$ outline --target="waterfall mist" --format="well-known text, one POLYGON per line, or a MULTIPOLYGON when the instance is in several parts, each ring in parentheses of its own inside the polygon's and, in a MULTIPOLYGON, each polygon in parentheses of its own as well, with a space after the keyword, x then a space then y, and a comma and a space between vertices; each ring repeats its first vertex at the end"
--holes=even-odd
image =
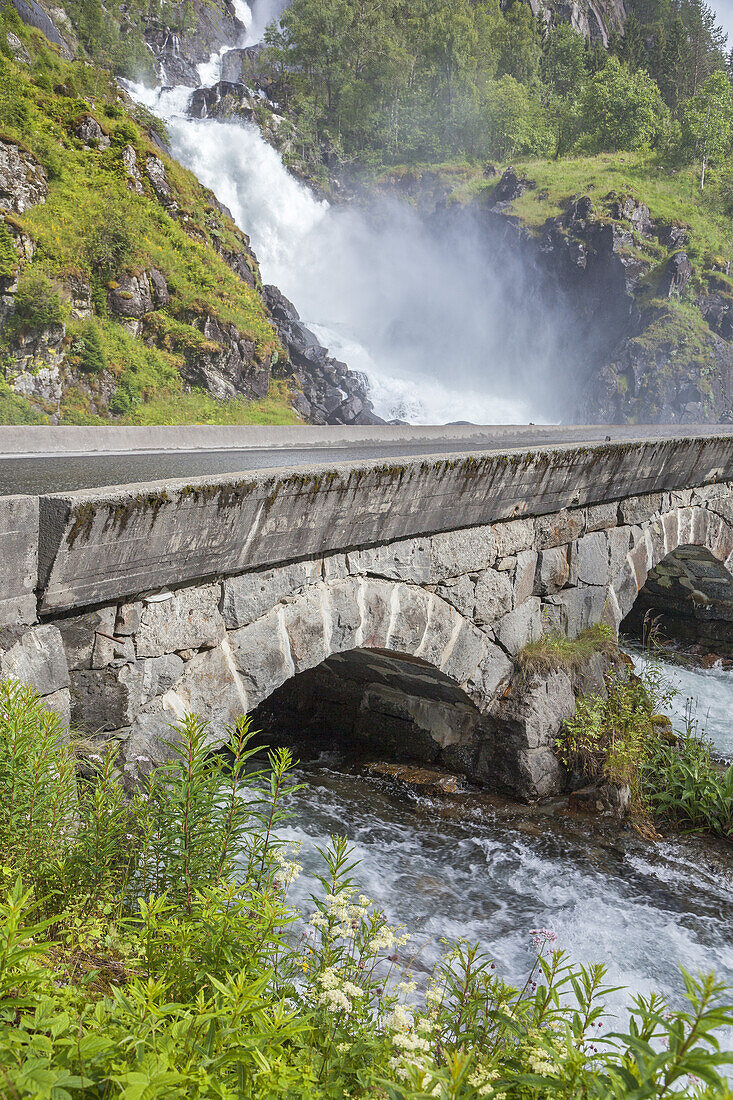
POLYGON ((265 280, 279 286, 332 353, 368 376, 376 411, 387 419, 396 417, 420 424, 462 420, 489 423, 555 420, 567 406, 569 375, 557 367, 567 359, 568 325, 558 323, 558 303, 544 296, 535 278, 495 245, 480 221, 464 212, 438 215, 426 220, 404 203, 388 199, 373 200, 366 208, 328 206, 285 170, 279 156, 252 125, 176 118, 169 121, 174 154, 228 205, 238 223, 251 237, 265 280))

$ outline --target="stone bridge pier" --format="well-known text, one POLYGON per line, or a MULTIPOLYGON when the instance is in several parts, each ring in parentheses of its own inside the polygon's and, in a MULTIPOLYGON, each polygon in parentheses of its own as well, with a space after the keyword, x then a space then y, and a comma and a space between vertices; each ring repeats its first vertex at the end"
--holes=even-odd
POLYGON ((574 637, 593 624, 605 623, 615 632, 635 607, 659 608, 672 590, 664 578, 677 577, 677 611, 689 594, 689 617, 700 637, 726 637, 731 618, 724 590, 733 567, 733 457, 728 436, 683 440, 411 461, 403 466, 273 471, 245 480, 227 478, 2 500, 0 543, 8 567, 0 594, 0 670, 33 685, 75 730, 118 749, 121 766, 131 782, 164 757, 171 724, 191 710, 210 719, 212 744, 220 744, 239 715, 253 712, 258 723, 314 740, 326 736, 405 760, 441 763, 484 785, 529 800, 559 792, 566 779, 552 748, 580 693, 603 692, 607 660, 599 653, 580 671, 519 676, 516 659, 525 646, 551 631, 574 637))

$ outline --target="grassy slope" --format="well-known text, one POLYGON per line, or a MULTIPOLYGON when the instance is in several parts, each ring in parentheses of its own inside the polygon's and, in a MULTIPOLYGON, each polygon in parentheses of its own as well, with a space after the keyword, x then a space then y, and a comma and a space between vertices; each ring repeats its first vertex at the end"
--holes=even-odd
MULTIPOLYGON (((528 191, 512 204, 512 210, 530 230, 538 230, 548 218, 562 213, 571 198, 588 194, 596 201, 612 191, 622 194, 633 194, 648 205, 652 219, 690 226, 690 232, 686 250, 700 275, 730 258, 733 247, 733 229, 730 216, 730 186, 724 174, 709 173, 706 189, 700 192, 698 171, 690 168, 673 169, 644 154, 619 152, 580 157, 565 157, 558 160, 516 159, 511 162, 516 169, 536 182, 536 189, 528 191)), ((381 181, 393 183, 408 174, 418 176, 434 172, 449 189, 452 201, 467 202, 491 191, 497 178, 486 178, 482 166, 465 162, 454 162, 441 165, 401 166, 384 171, 381 181)), ((496 163, 497 177, 509 166, 496 163)))
MULTIPOLYGON (((106 358, 117 383, 117 417, 110 414, 96 380, 90 376, 68 386, 62 405, 62 423, 130 422, 135 423, 296 423, 285 385, 275 385, 264 402, 220 402, 203 393, 187 392, 178 373, 185 347, 200 345, 204 338, 190 322, 192 315, 206 313, 234 325, 254 346, 256 359, 283 352, 257 292, 242 282, 215 252, 212 243, 231 251, 243 251, 243 238, 194 177, 158 150, 144 128, 132 118, 147 122, 121 94, 108 74, 87 64, 63 62, 39 34, 13 22, 12 31, 21 38, 31 57, 31 66, 8 55, 0 56, 0 133, 28 148, 49 172, 49 200, 13 219, 38 245, 32 264, 61 285, 75 273, 91 283, 106 358), (123 244, 118 270, 139 271, 155 266, 165 274, 172 295, 170 307, 156 314, 156 346, 148 346, 106 313, 104 282, 111 273, 101 276, 96 258, 105 246, 104 231, 111 221, 122 226, 123 244), (146 194, 138 197, 127 189, 120 153, 122 143, 132 143, 142 164, 148 151, 162 158, 181 211, 174 220, 156 200, 146 180, 146 194), (73 134, 76 120, 92 113, 114 142, 109 150, 87 149, 73 134)), ((13 394, 4 385, 0 390, 0 422, 39 422, 48 412, 39 404, 13 394)))

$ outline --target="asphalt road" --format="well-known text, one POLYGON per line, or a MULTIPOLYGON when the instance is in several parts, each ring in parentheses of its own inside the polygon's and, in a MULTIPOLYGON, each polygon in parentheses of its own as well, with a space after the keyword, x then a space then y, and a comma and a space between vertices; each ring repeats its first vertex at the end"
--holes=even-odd
MULTIPOLYGON (((454 427, 446 437, 425 439, 419 429, 413 429, 420 442, 404 438, 350 443, 341 436, 332 443, 319 442, 303 446, 278 444, 272 447, 253 447, 218 449, 192 449, 82 454, 52 453, 52 441, 45 453, 16 453, 0 457, 0 495, 53 493, 85 488, 131 484, 149 481, 232 473, 318 463, 331 464, 361 460, 383 461, 403 457, 528 448, 534 446, 584 443, 678 436, 724 434, 733 436, 732 426, 672 427, 601 427, 488 427, 461 437, 454 427)), ((32 438, 32 447, 40 451, 39 436, 32 438)))

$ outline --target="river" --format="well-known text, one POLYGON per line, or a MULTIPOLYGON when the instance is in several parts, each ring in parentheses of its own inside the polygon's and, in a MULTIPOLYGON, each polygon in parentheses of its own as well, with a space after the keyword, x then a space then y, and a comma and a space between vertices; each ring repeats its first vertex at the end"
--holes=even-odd
MULTIPOLYGON (((396 921, 415 933, 412 947, 420 947, 419 969, 436 960, 442 937, 461 937, 480 942, 508 979, 523 979, 533 958, 530 928, 549 928, 557 934, 558 943, 576 962, 602 962, 607 966, 609 983, 639 994, 659 990, 678 1003, 682 986, 680 964, 693 973, 713 969, 733 987, 733 861, 724 850, 695 838, 647 842, 632 831, 555 812, 553 806, 519 809, 475 792, 446 799, 415 796, 332 755, 302 765, 296 774, 305 787, 292 798, 293 821, 282 833, 302 846, 301 860, 305 869, 290 898, 306 911, 320 861, 315 846, 323 847, 333 833, 348 835, 360 864, 356 875, 363 889, 396 921)), ((733 672, 683 670, 664 661, 664 673, 682 689, 671 709, 676 728, 684 728, 687 697, 700 700, 695 712, 722 755, 732 750, 733 672)), ((628 1001, 628 994, 620 991, 609 1000, 614 1011, 628 1001)))

